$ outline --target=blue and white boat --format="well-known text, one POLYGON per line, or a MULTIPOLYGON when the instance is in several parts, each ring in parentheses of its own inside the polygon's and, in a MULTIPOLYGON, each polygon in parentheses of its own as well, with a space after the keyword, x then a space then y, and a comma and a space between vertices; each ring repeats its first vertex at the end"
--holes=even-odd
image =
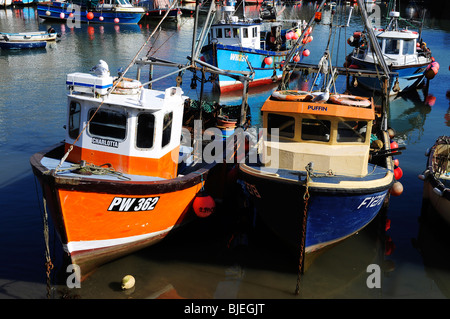
POLYGON ((39 3, 37 7, 38 16, 43 19, 55 19, 59 20, 70 21, 75 24, 79 22, 88 23, 102 23, 125 24, 137 24, 141 19, 145 13, 145 8, 134 6, 127 0, 75 0, 70 2, 66 1, 60 2, 58 1, 39 3))
MULTIPOLYGON (((240 19, 234 15, 235 9, 234 0, 228 0, 225 6, 222 7, 222 19, 216 24, 211 25, 210 31, 208 35, 208 42, 202 49, 202 59, 209 64, 224 70, 232 70, 240 72, 248 72, 253 73, 253 80, 249 85, 250 87, 275 82, 281 77, 282 71, 280 66, 285 59, 291 47, 291 40, 286 40, 286 34, 289 33, 299 35, 289 30, 282 30, 281 24, 271 24, 269 30, 263 30, 264 26, 268 25, 256 20, 245 19, 240 19)), ((219 75, 216 82, 222 92, 232 91, 243 87, 242 83, 225 75, 219 75)))
POLYGON ((24 49, 41 48, 45 48, 48 41, 56 41, 58 35, 54 29, 50 28, 46 31, 25 32, 15 33, 8 33, 0 32, 0 48, 4 50, 17 50, 24 49))
MULTIPOLYGON (((417 88, 424 83, 425 78, 432 79, 436 73, 431 71, 427 74, 431 64, 434 60, 429 49, 423 41, 419 32, 398 28, 399 12, 391 11, 390 14, 391 19, 386 29, 374 28, 374 33, 377 39, 387 65, 392 73, 390 79, 389 94, 393 95, 417 88)), ((375 54, 371 47, 367 38, 365 32, 356 32, 347 40, 350 45, 355 47, 352 52, 347 58, 346 62, 349 67, 373 71, 379 69, 379 63, 375 54)), ((361 77, 357 80, 362 86, 377 91, 381 91, 381 84, 380 80, 376 78, 361 77)))
POLYGON ((306 253, 310 253, 339 242, 354 234, 369 224, 388 203, 391 188, 396 183, 392 155, 396 150, 391 148, 389 134, 382 128, 379 111, 375 109, 373 100, 357 96, 323 92, 319 94, 293 90, 277 90, 269 97, 261 108, 263 128, 267 129, 267 136, 260 139, 258 157, 249 155, 245 163, 239 163, 239 178, 245 194, 260 220, 288 245, 306 253))

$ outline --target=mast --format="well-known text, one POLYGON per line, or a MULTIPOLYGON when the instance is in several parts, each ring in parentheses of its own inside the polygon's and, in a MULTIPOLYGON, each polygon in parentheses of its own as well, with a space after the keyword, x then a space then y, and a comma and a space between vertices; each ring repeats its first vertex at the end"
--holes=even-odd
MULTIPOLYGON (((306 30, 313 24, 315 18, 315 14, 310 20, 299 38, 286 57, 286 62, 283 68, 283 72, 282 77, 280 84, 278 88, 279 90, 286 89, 287 87, 287 76, 289 72, 287 66, 297 51, 301 44, 305 35, 306 30)), ((327 0, 322 0, 322 1, 319 7, 316 11, 316 12, 320 12, 323 8, 326 1, 327 0)))
POLYGON ((389 76, 390 72, 382 53, 378 42, 376 39, 371 22, 369 20, 367 14, 366 9, 362 0, 358 0, 358 4, 360 8, 362 19, 365 25, 365 28, 369 37, 370 43, 373 50, 374 50, 379 64, 383 70, 383 73, 381 77, 383 92, 382 97, 382 108, 383 112, 382 125, 383 129, 387 129, 387 124, 389 101, 389 94, 388 90, 389 86, 390 78, 389 76))

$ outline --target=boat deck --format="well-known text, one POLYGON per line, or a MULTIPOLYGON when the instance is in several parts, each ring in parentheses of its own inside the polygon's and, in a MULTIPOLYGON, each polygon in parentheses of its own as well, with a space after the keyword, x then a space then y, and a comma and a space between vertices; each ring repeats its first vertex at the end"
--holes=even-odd
MULTIPOLYGON (((338 184, 342 182, 368 182, 378 180, 385 177, 388 174, 389 170, 380 166, 372 164, 368 164, 368 174, 362 177, 347 175, 337 175, 327 174, 323 172, 317 173, 315 172, 311 177, 311 182, 333 184, 338 184)), ((301 171, 273 168, 267 167, 256 164, 247 164, 247 168, 248 168, 258 174, 262 174, 274 177, 275 178, 281 178, 289 181, 296 182, 300 181, 302 182, 306 180, 306 171, 301 171)))

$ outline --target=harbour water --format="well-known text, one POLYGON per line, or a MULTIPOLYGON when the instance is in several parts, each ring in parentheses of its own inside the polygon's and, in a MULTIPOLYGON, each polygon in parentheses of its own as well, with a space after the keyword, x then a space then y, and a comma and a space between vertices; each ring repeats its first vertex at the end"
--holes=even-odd
MULTIPOLYGON (((428 104, 422 91, 392 100, 390 124, 397 132, 396 141, 407 149, 399 156, 404 192, 400 197, 392 197, 386 216, 391 221, 388 230, 376 221, 354 236, 316 256, 302 278, 300 294, 294 295, 297 279, 298 261, 292 252, 285 250, 280 242, 262 228, 251 232, 239 229, 233 211, 225 203, 215 216, 190 225, 158 244, 103 266, 81 284, 81 288, 71 288, 63 284, 51 286, 51 298, 110 299, 172 298, 205 299, 411 299, 419 298, 446 299, 450 297, 449 227, 438 220, 421 219, 422 203, 422 181, 417 177, 425 168, 425 152, 440 135, 450 135, 450 70, 450 20, 432 11, 425 20, 423 36, 440 66, 439 74, 430 82, 428 104), (136 287, 131 291, 121 291, 119 282, 127 273, 136 277, 136 287), (371 287, 368 280, 374 265, 380 267, 381 281, 379 287, 371 287)), ((66 113, 66 73, 87 72, 101 59, 107 62, 112 73, 121 68, 125 69, 156 26, 156 22, 143 21, 137 26, 83 24, 78 28, 70 28, 63 23, 45 22, 37 17, 34 7, 0 9, 0 32, 47 30, 51 26, 62 36, 59 41, 42 50, 14 52, 0 51, 0 201, 2 205, 0 229, 0 299, 47 299, 42 194, 29 165, 30 155, 63 140, 66 113)), ((190 52, 194 19, 185 13, 179 24, 165 23, 143 52, 151 51, 155 56, 184 64, 190 52)), ((55 231, 50 227, 50 249, 55 267, 51 273, 52 283, 70 274, 58 268, 63 254, 55 231)), ((259 109, 275 85, 251 91, 249 100, 253 125, 259 125, 259 109)), ((312 53, 305 62, 316 63, 323 50, 328 34, 326 25, 319 25, 309 48, 312 53)), ((310 19, 314 4, 306 2, 301 6, 290 6, 283 14, 286 19, 310 19)), ((359 16, 355 14, 349 28, 340 36, 341 52, 337 65, 341 65, 349 46, 343 44, 354 31, 361 28, 359 16)), ((239 93, 220 96, 207 83, 205 95, 208 99, 228 103, 239 102, 239 93)), ((186 95, 198 99, 199 91, 190 88, 192 74, 187 72, 183 80, 183 89, 186 95)), ((175 79, 171 77, 153 85, 156 89, 175 84, 175 79)), ((247 16, 257 15, 256 7, 247 7, 247 16)), ((154 77, 164 74, 168 70, 157 68, 154 77)), ((406 11, 408 2, 402 3, 402 16, 406 11)), ((330 10, 324 12, 324 21, 330 15, 330 10)), ((136 74, 132 70, 127 76, 133 78, 136 74)), ((298 86, 304 80, 298 77, 298 86)))

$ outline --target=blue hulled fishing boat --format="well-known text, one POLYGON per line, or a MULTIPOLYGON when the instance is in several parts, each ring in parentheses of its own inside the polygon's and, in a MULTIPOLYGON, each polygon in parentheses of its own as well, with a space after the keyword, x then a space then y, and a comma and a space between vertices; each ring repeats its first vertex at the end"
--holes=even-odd
MULTIPOLYGON (((264 25, 260 20, 240 19, 234 15, 235 8, 233 0, 229 0, 222 8, 222 19, 216 24, 211 25, 210 32, 208 36, 208 43, 202 48, 203 60, 208 63, 223 70, 230 70, 253 73, 254 77, 249 87, 275 82, 281 77, 282 72, 280 67, 288 54, 291 46, 291 39, 298 38, 299 30, 296 34, 297 24, 290 30, 282 30, 281 24, 272 24, 268 30, 263 30, 264 25)), ((224 75, 219 75, 216 82, 219 87, 221 92, 226 92, 242 88, 242 83, 224 75)))
POLYGON ((128 0, 77 0, 69 2, 67 1, 59 2, 57 1, 41 3, 37 5, 38 16, 43 19, 53 19, 70 21, 74 24, 78 22, 88 23, 104 23, 127 24, 137 24, 143 16, 146 11, 141 7, 132 6, 128 0))

